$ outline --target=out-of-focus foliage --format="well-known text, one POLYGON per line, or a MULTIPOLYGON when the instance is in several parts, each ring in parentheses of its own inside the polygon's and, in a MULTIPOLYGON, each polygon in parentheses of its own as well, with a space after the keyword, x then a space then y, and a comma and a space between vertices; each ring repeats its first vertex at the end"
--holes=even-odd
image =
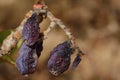
POLYGON ((15 65, 15 60, 13 60, 13 58, 11 56, 5 55, 1 58, 0 59, 0 63, 8 62, 9 63, 13 65, 15 65))
POLYGON ((5 31, 1 31, 0 34, 0 44, 2 44, 3 40, 10 34, 11 30, 3 30, 5 31))

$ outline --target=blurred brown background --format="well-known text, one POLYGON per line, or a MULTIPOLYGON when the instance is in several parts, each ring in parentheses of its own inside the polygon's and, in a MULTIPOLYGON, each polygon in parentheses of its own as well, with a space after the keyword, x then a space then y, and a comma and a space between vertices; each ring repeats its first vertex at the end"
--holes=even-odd
MULTIPOLYGON (((77 39, 76 40, 82 51, 86 54, 83 58, 82 61, 75 71, 73 71, 70 69, 60 76, 58 77, 54 77, 48 72, 47 67, 47 63, 50 53, 51 50, 59 43, 61 43, 67 39, 67 38, 64 32, 58 27, 55 28, 49 35, 48 39, 44 41, 44 49, 41 56, 39 60, 39 64, 36 72, 28 77, 25 77, 19 74, 19 73, 15 67, 7 63, 4 63, 0 64, 0 80, 120 80, 120 28, 120 0, 45 0, 45 1, 48 6, 48 10, 50 10, 55 16, 59 18, 63 21, 65 25, 69 27, 77 39)), ((0 0, 0 31, 3 31, 9 29, 15 29, 20 23, 24 17, 25 13, 32 9, 32 5, 34 4, 34 0, 0 0)), ((47 19, 46 21, 45 19, 41 25, 41 31, 45 30, 49 24, 49 20, 47 19)), ((18 55, 19 54, 14 54, 14 59, 16 59, 18 55)), ((73 60, 75 55, 72 56, 72 62, 73 60)))

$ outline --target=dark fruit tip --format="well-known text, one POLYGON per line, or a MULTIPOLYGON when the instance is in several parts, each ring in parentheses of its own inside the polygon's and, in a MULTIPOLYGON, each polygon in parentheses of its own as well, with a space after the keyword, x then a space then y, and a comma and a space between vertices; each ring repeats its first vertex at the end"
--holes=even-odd
POLYGON ((72 66, 72 70, 75 70, 81 61, 81 57, 80 54, 77 54, 73 62, 72 66))

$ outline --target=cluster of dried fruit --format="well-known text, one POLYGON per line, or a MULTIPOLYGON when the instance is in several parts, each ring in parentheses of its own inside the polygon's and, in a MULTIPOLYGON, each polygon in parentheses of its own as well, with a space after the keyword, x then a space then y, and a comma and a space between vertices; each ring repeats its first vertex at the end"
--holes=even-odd
POLYGON ((18 70, 22 75, 31 74, 35 71, 37 66, 38 60, 38 59, 40 56, 43 49, 43 39, 45 39, 49 32, 57 25, 62 29, 64 30, 66 34, 69 38, 69 40, 57 45, 51 52, 50 59, 49 57, 48 64, 48 71, 55 76, 58 76, 64 72, 69 68, 71 61, 71 56, 76 49, 78 52, 77 56, 76 57, 73 62, 72 67, 72 69, 75 69, 77 67, 81 60, 81 57, 83 54, 80 50, 78 46, 75 41, 75 39, 70 30, 70 29, 65 26, 62 21, 54 16, 51 12, 47 10, 47 6, 43 3, 38 1, 37 3, 33 5, 34 10, 31 10, 28 12, 23 20, 16 30, 16 31, 12 33, 4 40, 2 45, 0 49, 0 57, 1 57, 6 54, 10 54, 9 53, 16 45, 21 38, 22 36, 23 42, 21 46, 19 51, 19 55, 16 61, 16 65, 18 69, 18 70), (47 30, 46 30, 42 33, 41 34, 39 25, 43 20, 43 19, 47 17, 49 18, 51 22, 47 30))
MULTIPOLYGON (((36 12, 34 12, 31 16, 26 22, 23 27, 22 34, 22 39, 24 40, 22 45, 19 51, 19 56, 16 61, 16 64, 19 71, 22 75, 31 74, 36 70, 36 66, 37 66, 38 59, 40 56, 42 49, 43 51, 43 45, 42 47, 43 42, 43 38, 44 36, 41 32, 40 34, 40 29, 39 25, 41 21, 42 23, 43 18, 44 17, 36 12)), ((71 56, 74 51, 75 51, 75 47, 73 47, 73 44, 71 40, 67 40, 69 41, 66 41, 62 43, 57 45, 51 52, 50 59, 49 57, 48 64, 48 71, 55 76, 58 76, 64 72, 69 68, 71 61, 71 56)), ((79 52, 76 57, 74 61, 73 62, 72 68, 75 69, 77 67, 81 60, 81 54, 79 54, 83 52, 79 52)), ((63 27, 64 27, 63 23, 62 26, 63 27)))
POLYGON ((24 25, 22 32, 22 37, 24 41, 19 51, 19 57, 17 59, 16 64, 18 69, 20 73, 24 75, 25 74, 29 74, 33 73, 36 69, 37 63, 37 61, 40 55, 43 48, 42 46, 43 40, 40 38, 42 38, 42 34, 41 36, 42 32, 41 34, 40 31, 38 19, 38 16, 35 12, 27 21, 24 25))

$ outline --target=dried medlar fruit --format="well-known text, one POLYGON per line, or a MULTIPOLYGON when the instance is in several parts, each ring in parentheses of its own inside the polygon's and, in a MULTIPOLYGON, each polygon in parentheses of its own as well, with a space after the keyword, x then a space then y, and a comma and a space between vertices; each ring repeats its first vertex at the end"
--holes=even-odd
POLYGON ((26 22, 23 27, 22 34, 22 38, 27 41, 27 45, 34 45, 39 38, 40 29, 38 20, 38 16, 35 12, 26 22))
POLYGON ((71 45, 69 41, 67 41, 62 43, 58 45, 57 44, 57 48, 56 46, 51 53, 48 63, 48 68, 49 72, 55 76, 59 76, 61 74, 69 68, 71 58, 70 57, 74 50, 73 49, 72 47, 71 49, 71 45))
POLYGON ((36 49, 34 48, 32 48, 26 45, 26 43, 24 42, 21 47, 19 53, 19 57, 17 59, 16 64, 19 71, 22 75, 29 74, 33 73, 36 69, 38 58, 38 57, 36 53, 36 49))

